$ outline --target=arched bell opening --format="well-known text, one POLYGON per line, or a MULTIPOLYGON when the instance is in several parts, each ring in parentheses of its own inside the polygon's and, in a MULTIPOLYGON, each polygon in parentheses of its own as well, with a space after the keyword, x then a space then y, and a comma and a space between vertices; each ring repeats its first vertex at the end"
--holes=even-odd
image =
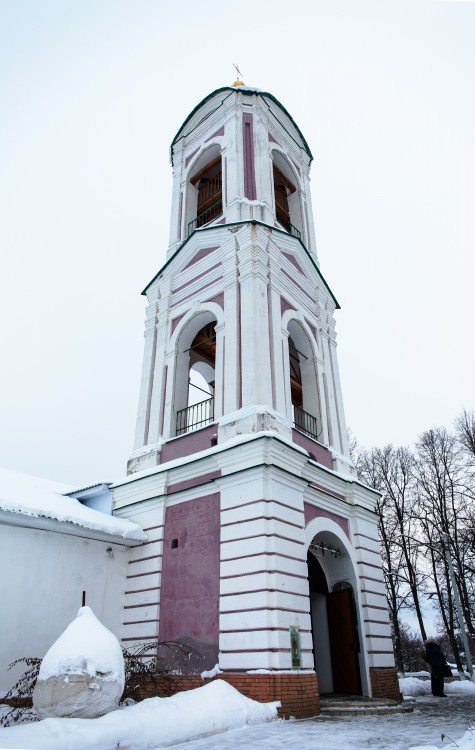
POLYGON ((315 537, 309 548, 307 558, 313 645, 315 666, 318 678, 320 694, 362 694, 360 641, 355 592, 356 581, 351 560, 336 537, 328 532, 322 532, 315 537))
POLYGON ((302 240, 303 229, 302 212, 297 175, 283 155, 279 151, 273 150, 273 177, 274 193, 275 215, 277 221, 286 231, 302 240))
POLYGON ((292 417, 295 428, 316 440, 320 440, 322 436, 322 424, 319 392, 314 350, 311 341, 300 323, 295 320, 290 320, 288 326, 288 344, 290 387, 290 402, 292 406, 292 417))
POLYGON ((187 235, 191 234, 194 230, 207 225, 223 214, 223 195, 222 160, 219 146, 214 145, 204 151, 199 157, 193 166, 188 181, 187 204, 186 217, 187 235))
POLYGON ((216 372, 216 319, 210 320, 200 327, 194 336, 193 334, 197 327, 204 319, 212 317, 211 313, 201 313, 188 323, 178 340, 178 349, 176 366, 175 391, 175 413, 176 417, 175 434, 178 436, 212 423, 214 419, 214 400, 216 372))

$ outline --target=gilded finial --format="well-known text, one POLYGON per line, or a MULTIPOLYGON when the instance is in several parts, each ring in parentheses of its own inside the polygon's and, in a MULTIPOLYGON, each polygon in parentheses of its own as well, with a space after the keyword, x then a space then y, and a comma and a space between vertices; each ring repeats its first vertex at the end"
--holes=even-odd
POLYGON ((234 64, 233 65, 234 69, 235 68, 237 75, 237 80, 233 83, 233 87, 243 86, 245 85, 243 81, 241 80, 242 74, 239 69, 238 65, 234 64))

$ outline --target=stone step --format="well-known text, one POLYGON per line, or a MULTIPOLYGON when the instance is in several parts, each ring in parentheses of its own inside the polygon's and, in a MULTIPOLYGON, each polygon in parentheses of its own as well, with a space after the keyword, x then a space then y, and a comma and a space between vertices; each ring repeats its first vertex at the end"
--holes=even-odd
POLYGON ((365 697, 350 697, 346 698, 334 697, 324 697, 320 699, 321 715, 329 717, 360 716, 397 714, 411 712, 414 710, 415 701, 406 701, 399 703, 393 700, 372 699, 365 697))

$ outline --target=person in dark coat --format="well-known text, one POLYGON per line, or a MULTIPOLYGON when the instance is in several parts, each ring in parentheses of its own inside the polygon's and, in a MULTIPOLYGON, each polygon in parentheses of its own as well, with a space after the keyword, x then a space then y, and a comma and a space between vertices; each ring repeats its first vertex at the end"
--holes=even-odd
POLYGON ((428 638, 425 642, 425 660, 428 665, 431 678, 431 686, 433 696, 442 697, 446 697, 444 690, 444 679, 446 664, 447 664, 446 659, 437 641, 433 638, 428 638))

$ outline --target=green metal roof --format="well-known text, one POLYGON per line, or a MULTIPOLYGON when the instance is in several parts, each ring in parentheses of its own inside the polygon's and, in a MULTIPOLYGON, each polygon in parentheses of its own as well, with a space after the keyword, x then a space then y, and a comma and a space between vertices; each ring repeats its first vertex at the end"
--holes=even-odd
MULTIPOLYGON (((234 93, 246 96, 256 95, 261 97, 265 100, 266 98, 275 103, 290 120, 295 128, 302 142, 305 151, 311 160, 313 160, 313 156, 305 139, 298 126, 283 105, 270 93, 251 87, 242 86, 236 87, 230 86, 226 86, 215 90, 204 98, 192 111, 185 120, 177 132, 172 142, 170 149, 170 158, 173 166, 173 148, 179 138, 190 133, 183 134, 183 130, 196 113, 208 100, 221 93, 227 92, 217 107, 222 105, 226 99, 234 93)), ((285 130, 285 126, 279 121, 281 125, 285 130)), ((300 148, 302 144, 298 144, 300 148)))
MULTIPOLYGON (((205 232, 223 228, 226 228, 248 224, 265 227, 274 231, 288 236, 288 232, 284 230, 261 221, 253 219, 248 219, 239 221, 215 225, 201 228, 193 231, 179 246, 174 253, 165 263, 155 275, 143 290, 141 294, 145 296, 149 288, 170 264, 179 254, 190 239, 194 236, 196 232, 205 232)), ((305 246, 300 238, 295 237, 294 239, 299 242, 334 302, 336 309, 342 309, 321 272, 315 261, 305 246)))

